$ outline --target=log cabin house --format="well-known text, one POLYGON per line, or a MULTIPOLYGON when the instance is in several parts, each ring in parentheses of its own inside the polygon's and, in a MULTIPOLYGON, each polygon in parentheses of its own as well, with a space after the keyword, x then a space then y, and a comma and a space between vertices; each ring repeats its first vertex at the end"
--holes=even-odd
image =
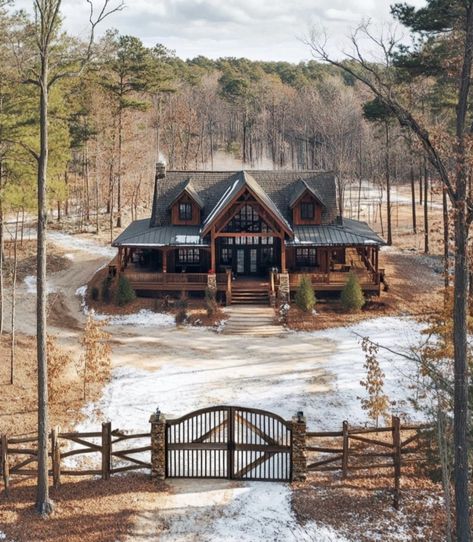
POLYGON ((138 295, 156 295, 175 292, 204 292, 209 286, 227 303, 267 303, 275 300, 277 295, 289 297, 296 289, 303 274, 310 276, 316 293, 342 291, 350 272, 355 272, 365 293, 379 296, 383 272, 378 266, 379 247, 385 243, 365 222, 342 218, 338 214, 335 177, 332 173, 312 171, 166 171, 164 164, 157 163, 151 219, 133 221, 111 244, 119 249, 117 256, 111 263, 110 272, 125 273, 138 295))

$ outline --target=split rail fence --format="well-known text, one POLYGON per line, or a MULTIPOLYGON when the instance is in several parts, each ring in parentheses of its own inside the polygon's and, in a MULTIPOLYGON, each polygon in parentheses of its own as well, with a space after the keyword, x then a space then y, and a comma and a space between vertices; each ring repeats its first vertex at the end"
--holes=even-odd
MULTIPOLYGON (((362 476, 368 475, 363 471, 377 470, 375 475, 379 475, 379 469, 389 469, 386 476, 393 476, 394 507, 399 507, 402 474, 408 475, 413 471, 406 466, 424 463, 426 456, 425 441, 422 437, 428 425, 402 425, 399 417, 393 417, 390 427, 367 428, 351 427, 345 420, 340 431, 324 432, 305 431, 305 422, 303 422, 303 446, 307 460, 304 472, 320 472, 339 471, 344 479, 354 472, 362 476)), ((62 432, 56 427, 50 434, 50 473, 55 487, 61 483, 61 476, 96 476, 106 480, 113 474, 134 470, 152 470, 151 460, 145 460, 141 454, 149 451, 153 454, 151 432, 127 434, 117 429, 112 430, 111 422, 103 423, 100 432, 62 432), (78 461, 72 462, 65 459, 75 456, 89 456, 97 453, 91 462, 78 461)), ((0 439, 0 470, 6 492, 8 492, 11 477, 17 475, 36 476, 38 436, 12 437, 2 435, 0 439)), ((162 461, 167 462, 164 455, 162 461)))
POLYGON ((392 417, 392 426, 386 427, 370 428, 350 427, 347 421, 343 422, 341 431, 329 432, 306 432, 307 442, 306 451, 309 455, 316 453, 317 457, 313 460, 308 459, 307 468, 308 472, 317 472, 340 471, 343 478, 347 478, 351 471, 366 471, 382 469, 392 469, 394 490, 394 507, 398 509, 400 498, 400 484, 403 467, 414 464, 421 464, 425 459, 425 447, 422 434, 430 425, 402 425, 399 417, 392 417))
MULTIPOLYGON (((51 467, 48 473, 52 476, 54 487, 60 485, 61 475, 74 476, 99 476, 106 481, 111 475, 121 472, 142 469, 151 469, 151 463, 135 457, 135 454, 151 451, 150 433, 126 434, 117 429, 112 430, 110 421, 102 424, 101 431, 93 432, 62 432, 56 427, 50 433, 50 441, 49 454, 51 467), (83 456, 98 453, 101 459, 99 468, 85 468, 81 465, 63 461, 67 458, 74 456, 83 456), (124 448, 122 443, 138 439, 146 439, 146 445, 139 445, 124 448)), ((36 475, 36 467, 38 451, 38 435, 23 437, 10 437, 2 434, 0 442, 0 466, 5 492, 9 491, 10 479, 13 475, 20 475, 27 476, 36 475)))

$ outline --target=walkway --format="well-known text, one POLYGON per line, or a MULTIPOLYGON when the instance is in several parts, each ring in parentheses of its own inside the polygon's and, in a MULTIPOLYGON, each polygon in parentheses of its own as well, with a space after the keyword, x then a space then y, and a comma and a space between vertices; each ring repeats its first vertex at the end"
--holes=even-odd
POLYGON ((275 312, 273 308, 267 306, 253 305, 232 305, 225 309, 228 319, 224 328, 224 334, 258 336, 279 336, 287 332, 282 325, 278 324, 275 319, 275 312))

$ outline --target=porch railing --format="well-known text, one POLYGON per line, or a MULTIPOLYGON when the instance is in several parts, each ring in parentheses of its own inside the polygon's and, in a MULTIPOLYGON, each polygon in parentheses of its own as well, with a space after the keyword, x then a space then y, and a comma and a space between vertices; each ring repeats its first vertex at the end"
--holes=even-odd
MULTIPOLYGON (((125 270, 125 274, 131 283, 143 283, 168 284, 199 284, 205 287, 208 281, 208 273, 174 273, 148 272, 144 271, 140 272, 135 271, 125 270)), ((226 284, 227 277, 225 273, 217 273, 217 283, 222 285, 226 284)))

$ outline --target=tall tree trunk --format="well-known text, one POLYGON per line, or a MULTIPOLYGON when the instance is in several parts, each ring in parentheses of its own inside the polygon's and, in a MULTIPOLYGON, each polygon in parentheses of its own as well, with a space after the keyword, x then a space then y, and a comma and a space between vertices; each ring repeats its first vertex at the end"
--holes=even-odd
MULTIPOLYGON (((2 200, 0 197, 0 336, 3 332, 4 308, 4 266, 4 226, 3 207, 2 200)), ((0 160, 0 189, 2 188, 3 182, 3 164, 0 160)))
POLYGON ((427 163, 426 157, 424 155, 424 165, 423 169, 424 177, 424 195, 423 199, 424 207, 424 253, 427 254, 429 253, 429 231, 428 208, 428 180, 429 182, 427 163))
POLYGON ((448 204, 447 191, 445 186, 442 191, 443 213, 443 227, 444 261, 444 284, 446 289, 448 289, 450 281, 449 278, 449 225, 448 204))
POLYGON ((53 504, 49 497, 48 474, 48 385, 46 339, 46 306, 47 298, 46 281, 47 277, 46 270, 47 246, 46 232, 47 226, 47 197, 46 193, 48 154, 48 69, 48 45, 42 50, 40 88, 40 151, 38 161, 37 194, 38 202, 37 248, 37 353, 38 375, 38 462, 36 507, 38 512, 43 515, 49 514, 53 509, 53 504))
POLYGON ((385 123, 385 169, 387 197, 387 243, 389 246, 392 245, 392 228, 391 205, 391 190, 390 181, 391 183, 390 174, 390 162, 389 143, 390 145, 389 136, 389 125, 387 121, 385 123))
POLYGON ((120 228, 122 227, 122 149, 123 137, 122 112, 120 108, 118 119, 118 156, 117 193, 117 221, 116 225, 120 228))
POLYGON ((412 161, 411 159, 410 170, 411 191, 412 205, 412 221, 413 233, 417 233, 416 208, 415 182, 414 166, 412 161))
POLYGON ((19 210, 17 212, 15 227, 14 243, 13 262, 12 281, 11 304, 11 332, 10 365, 10 385, 14 384, 15 371, 16 345, 16 295, 17 273, 17 260, 18 262, 17 253, 18 240, 19 218, 19 210))

